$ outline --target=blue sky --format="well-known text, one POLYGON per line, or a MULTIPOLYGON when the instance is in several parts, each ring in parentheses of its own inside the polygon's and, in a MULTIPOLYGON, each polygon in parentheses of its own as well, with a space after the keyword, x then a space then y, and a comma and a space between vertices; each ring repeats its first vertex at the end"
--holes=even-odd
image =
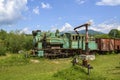
POLYGON ((69 31, 73 30, 74 27, 78 26, 87 22, 91 20, 92 24, 89 28, 94 30, 99 31, 106 33, 107 33, 112 29, 119 29, 120 31, 120 0, 0 0, 0 29, 3 29, 9 32, 9 31, 13 30, 20 30, 21 32, 30 33, 33 31, 31 30, 36 30, 38 29, 44 31, 49 31, 47 30, 54 31, 57 29, 58 29, 61 31, 69 31))

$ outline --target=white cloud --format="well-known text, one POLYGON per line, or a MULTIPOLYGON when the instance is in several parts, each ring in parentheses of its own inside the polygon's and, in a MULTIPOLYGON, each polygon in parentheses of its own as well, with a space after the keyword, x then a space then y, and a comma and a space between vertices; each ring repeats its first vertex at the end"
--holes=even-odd
POLYGON ((58 28, 57 29, 58 25, 59 24, 53 24, 55 25, 51 25, 51 27, 50 31, 55 32, 58 28))
POLYGON ((33 11, 35 14, 39 15, 40 14, 39 7, 38 6, 34 8, 33 11))
MULTIPOLYGON (((108 33, 111 29, 116 29, 120 30, 120 22, 116 20, 118 19, 115 18, 111 18, 113 19, 110 19, 98 24, 95 24, 94 20, 92 19, 88 21, 92 22, 92 25, 87 28, 97 31, 99 31, 104 33, 108 33)), ((62 31, 65 32, 69 31, 73 31, 74 27, 68 23, 65 23, 60 29, 59 27, 59 31, 62 32, 62 31)), ((58 28, 56 26, 52 26, 51 32, 52 31, 56 31, 58 28)), ((83 30, 85 30, 85 27, 84 27, 77 29, 78 31, 83 30)), ((82 25, 82 24, 81 23, 81 25, 82 25)), ((58 25, 57 24, 57 26, 58 26, 58 25)))
POLYGON ((119 26, 118 24, 117 29, 120 30, 120 25, 119 26))
POLYGON ((120 31, 120 24, 118 20, 117 22, 117 18, 114 18, 110 19, 99 24, 94 24, 89 27, 89 29, 95 30, 96 31, 100 31, 106 33, 107 33, 112 29, 119 29, 120 31))
POLYGON ((22 11, 26 10, 27 8, 26 3, 27 5, 27 0, 0 0, 0 24, 2 25, 7 24, 11 24, 17 21, 22 18, 22 11))
POLYGON ((48 3, 46 3, 42 2, 41 5, 42 8, 45 8, 48 9, 53 7, 48 3))
POLYGON ((101 1, 96 3, 96 5, 104 5, 111 6, 115 6, 120 5, 120 0, 101 0, 101 1))
POLYGON ((49 31, 55 32, 57 29, 61 32, 73 31, 73 29, 72 25, 68 24, 70 23, 66 23, 60 28, 58 28, 58 24, 53 25, 51 26, 51 30, 49 31))
POLYGON ((52 26, 50 31, 54 32, 58 29, 56 28, 58 27, 52 26))
POLYGON ((86 0, 77 0, 75 1, 79 4, 84 4, 86 0))
MULTIPOLYGON (((114 17, 110 19, 98 24, 95 24, 95 23, 93 19, 91 19, 87 22, 91 22, 92 23, 91 26, 88 27, 88 28, 93 30, 98 31, 105 33, 107 33, 112 29, 119 29, 120 31, 120 23, 118 19, 117 21, 117 17, 114 17)), ((84 26, 83 28, 77 29, 80 30, 85 30, 84 26)))
POLYGON ((28 27, 26 27, 19 32, 22 33, 30 34, 31 32, 28 27))
POLYGON ((98 31, 102 31, 100 32, 108 33, 113 27, 114 29, 114 25, 112 24, 108 24, 103 23, 96 25, 96 28, 94 28, 98 31))
POLYGON ((102 31, 99 29, 95 26, 90 26, 89 29, 96 31, 102 31))
POLYGON ((120 24, 115 24, 117 23, 111 24, 107 24, 103 23, 101 24, 100 24, 97 26, 98 30, 102 32, 107 33, 112 29, 120 29, 120 24))
POLYGON ((59 28, 60 32, 64 32, 65 30, 65 32, 69 31, 73 31, 73 29, 72 25, 68 24, 70 23, 65 23, 62 27, 60 30, 59 28))

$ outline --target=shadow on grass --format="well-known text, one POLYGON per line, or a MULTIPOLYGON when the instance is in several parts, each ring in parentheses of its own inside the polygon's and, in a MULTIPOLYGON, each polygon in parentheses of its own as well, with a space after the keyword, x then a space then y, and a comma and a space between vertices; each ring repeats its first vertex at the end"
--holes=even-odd
POLYGON ((120 66, 118 66, 114 67, 118 69, 119 68, 120 70, 120 66))

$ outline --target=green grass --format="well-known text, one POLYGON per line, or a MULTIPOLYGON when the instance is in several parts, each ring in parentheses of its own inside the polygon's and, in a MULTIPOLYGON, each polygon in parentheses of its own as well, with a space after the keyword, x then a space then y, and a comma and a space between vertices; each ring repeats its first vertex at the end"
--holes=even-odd
POLYGON ((106 55, 102 56, 104 55, 98 56, 97 56, 96 60, 91 63, 92 65, 93 63, 94 68, 94 72, 97 72, 98 74, 102 74, 102 76, 106 77, 107 80, 119 80, 120 78, 120 54, 112 54, 110 55, 106 55))
POLYGON ((90 75, 87 75, 87 68, 85 68, 81 66, 77 65, 73 67, 73 66, 67 69, 63 70, 60 71, 55 74, 54 75, 54 76, 62 79, 63 80, 120 80, 120 54, 113 54, 109 55, 97 55, 95 60, 90 62, 90 63, 93 67, 94 68, 90 71, 90 75))
POLYGON ((91 70, 90 75, 87 75, 87 69, 83 67, 76 65, 77 66, 72 66, 71 62, 72 58, 59 59, 55 59, 51 60, 42 58, 27 58, 27 59, 22 55, 11 55, 8 57, 0 57, 0 80, 119 80, 120 78, 120 54, 113 54, 109 55, 97 55, 95 60, 94 61, 90 61, 90 64, 95 68, 91 70))
POLYGON ((0 80, 59 80, 59 79, 53 76, 53 74, 60 70, 67 68, 70 66, 70 59, 56 59, 52 60, 41 58, 30 58, 26 59, 21 55, 12 55, 12 56, 5 58, 0 59, 0 80))

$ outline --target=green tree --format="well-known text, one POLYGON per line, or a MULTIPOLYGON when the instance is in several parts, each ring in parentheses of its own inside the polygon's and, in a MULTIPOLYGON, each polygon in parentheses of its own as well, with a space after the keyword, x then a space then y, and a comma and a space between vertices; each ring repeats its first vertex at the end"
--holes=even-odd
POLYGON ((100 35, 95 35, 95 38, 110 38, 108 34, 98 34, 100 35))
POLYGON ((28 50, 32 49, 33 45, 33 39, 31 35, 26 35, 28 36, 24 36, 24 41, 23 48, 27 50, 28 50))
POLYGON ((1 29, 0 32, 0 38, 1 40, 5 40, 7 36, 7 32, 5 30, 1 29))
POLYGON ((11 52, 16 53, 20 50, 28 50, 32 48, 32 37, 31 36, 27 36, 24 34, 20 34, 20 33, 16 31, 14 33, 13 31, 9 33, 6 41, 7 50, 11 52))
POLYGON ((56 36, 59 37, 59 33, 60 33, 58 29, 57 29, 55 33, 56 36))
POLYGON ((109 36, 112 38, 120 38, 120 31, 116 29, 112 29, 109 33, 109 36))
POLYGON ((6 48, 4 44, 3 40, 0 39, 0 57, 2 55, 6 55, 6 48))

